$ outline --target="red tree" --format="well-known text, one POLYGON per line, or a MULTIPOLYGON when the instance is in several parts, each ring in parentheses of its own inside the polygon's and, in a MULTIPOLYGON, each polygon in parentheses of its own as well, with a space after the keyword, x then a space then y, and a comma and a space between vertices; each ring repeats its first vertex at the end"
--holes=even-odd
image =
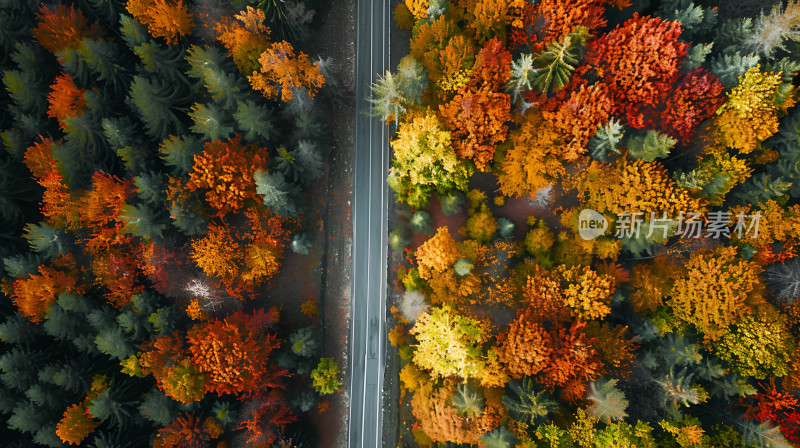
POLYGON ((660 18, 640 17, 635 13, 631 19, 588 45, 585 60, 584 72, 590 68, 595 69, 609 87, 609 93, 614 101, 615 111, 624 114, 629 124, 636 128, 643 128, 648 124, 642 109, 657 108, 664 92, 669 92, 680 76, 679 69, 680 61, 687 53, 688 44, 677 41, 682 31, 679 22, 664 21, 660 18))
POLYGON ((58 5, 58 8, 54 10, 47 6, 43 5, 37 14, 38 22, 33 31, 35 37, 44 48, 55 54, 66 48, 75 49, 80 46, 82 39, 87 37, 97 39, 104 33, 97 23, 91 25, 80 10, 71 6, 58 5))
POLYGON ((49 106, 47 115, 57 119, 62 128, 64 127, 63 119, 69 117, 82 116, 87 103, 83 96, 85 89, 78 89, 69 75, 62 73, 51 86, 51 92, 48 97, 49 106))

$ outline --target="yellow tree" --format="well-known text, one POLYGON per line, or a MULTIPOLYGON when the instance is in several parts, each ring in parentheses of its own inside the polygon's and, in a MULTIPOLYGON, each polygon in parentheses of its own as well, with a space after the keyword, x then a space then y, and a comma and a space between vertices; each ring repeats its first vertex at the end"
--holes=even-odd
POLYGON ((759 278, 761 269, 756 263, 739 258, 735 247, 721 247, 713 252, 707 251, 698 251, 691 254, 686 264, 687 273, 675 280, 668 303, 671 307, 676 318, 682 321, 693 325, 710 340, 715 341, 728 332, 731 325, 735 324, 742 316, 751 312, 749 305, 755 302, 762 288, 759 278))
POLYGON ((412 360, 418 367, 429 371, 432 377, 439 378, 458 377, 465 381, 471 378, 479 377, 485 368, 484 356, 482 352, 482 345, 484 341, 484 331, 479 322, 455 313, 448 305, 431 309, 430 313, 423 313, 409 332, 416 336, 417 341, 412 360))
POLYGON ((716 112, 718 116, 716 122, 718 140, 726 146, 737 149, 744 153, 748 153, 754 150, 760 142, 766 139, 778 131, 778 115, 794 105, 796 101, 794 87, 788 83, 784 84, 782 80, 782 72, 761 73, 759 65, 750 69, 739 78, 739 85, 728 94, 728 99, 716 112))
POLYGON ((203 237, 197 239, 192 242, 192 251, 191 256, 206 275, 218 277, 233 277, 238 275, 243 255, 239 249, 239 245, 234 239, 230 232, 229 227, 211 224, 203 237))

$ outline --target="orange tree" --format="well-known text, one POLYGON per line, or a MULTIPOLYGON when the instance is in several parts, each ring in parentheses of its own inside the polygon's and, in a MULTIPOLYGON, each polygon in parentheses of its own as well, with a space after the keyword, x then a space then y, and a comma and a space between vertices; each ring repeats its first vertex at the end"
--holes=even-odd
POLYGON ((311 63, 307 55, 301 52, 295 56, 294 49, 290 42, 283 41, 273 44, 258 57, 260 68, 252 73, 248 78, 254 90, 261 91, 266 98, 279 98, 283 101, 289 101, 293 95, 292 88, 307 87, 309 96, 314 97, 316 93, 324 84, 325 80, 316 62, 311 63))
POLYGON ((486 170, 486 166, 493 158, 496 145, 506 140, 508 129, 505 123, 510 120, 510 96, 502 91, 510 78, 510 67, 511 55, 497 38, 493 38, 486 42, 477 56, 470 81, 459 89, 453 99, 440 107, 440 115, 444 124, 451 130, 453 146, 460 157, 471 159, 479 170, 486 170))
POLYGON ((211 142, 206 142, 202 154, 195 155, 193 169, 189 176, 187 187, 188 191, 204 190, 207 203, 217 210, 217 215, 221 217, 230 212, 240 210, 248 200, 256 200, 256 190, 253 174, 258 170, 266 170, 267 156, 266 148, 261 148, 257 144, 243 145, 239 133, 225 142, 218 140, 211 142))
POLYGON ((177 44, 178 38, 190 35, 194 26, 193 17, 185 3, 181 0, 128 0, 126 7, 127 11, 139 22, 146 26, 151 35, 164 39, 168 44, 173 45, 177 44))

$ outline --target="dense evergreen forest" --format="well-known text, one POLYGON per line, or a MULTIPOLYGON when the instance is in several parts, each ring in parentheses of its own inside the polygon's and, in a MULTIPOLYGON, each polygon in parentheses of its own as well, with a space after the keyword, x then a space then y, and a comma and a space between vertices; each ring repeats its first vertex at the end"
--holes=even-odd
MULTIPOLYGON (((185 2, 181 0, 87 0, 42 3, 27 0, 0 1, 0 67, 4 88, 0 92, 2 143, 0 154, 0 270, 3 278, 0 301, 0 444, 4 447, 58 446, 116 447, 311 447, 319 443, 310 417, 327 409, 326 395, 337 392, 342 381, 334 358, 322 358, 318 305, 313 299, 301 304, 305 322, 284 322, 279 307, 259 308, 258 297, 280 271, 286 253, 308 254, 312 246, 301 224, 310 184, 323 178, 329 147, 324 115, 341 97, 333 60, 309 56, 315 6, 298 1, 185 2)), ((286 302, 300 300, 290 291, 284 292, 286 302)))
POLYGON ((409 52, 373 85, 371 98, 376 115, 397 127, 388 182, 396 195, 396 220, 391 236, 395 294, 390 339, 400 360, 400 446, 556 448, 667 447, 800 447, 800 137, 797 78, 800 67, 800 2, 763 3, 678 0, 403 0, 393 12, 397 29, 409 39, 409 52))

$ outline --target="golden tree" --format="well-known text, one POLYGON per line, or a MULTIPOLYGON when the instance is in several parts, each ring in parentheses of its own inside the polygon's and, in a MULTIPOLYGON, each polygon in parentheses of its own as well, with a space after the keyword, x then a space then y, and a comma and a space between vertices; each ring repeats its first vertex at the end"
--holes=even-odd
POLYGON ((562 285, 562 294, 565 304, 575 319, 582 321, 601 319, 610 313, 611 309, 609 305, 614 292, 614 283, 613 278, 607 275, 601 275, 587 266, 576 266, 569 268, 561 265, 557 271, 563 280, 562 285))
POLYGON ((686 263, 687 274, 675 280, 668 303, 677 319, 693 325, 710 340, 715 341, 728 332, 731 325, 735 324, 744 315, 750 312, 748 301, 752 302, 762 288, 759 277, 761 269, 756 263, 739 258, 735 247, 721 247, 713 252, 707 250, 693 252, 686 263))
POLYGON ((474 445, 479 442, 480 436, 494 429, 499 425, 501 417, 499 412, 502 406, 497 400, 487 400, 484 410, 476 416, 471 417, 459 414, 458 410, 451 405, 451 398, 456 388, 452 382, 446 382, 443 387, 435 388, 433 382, 428 382, 417 391, 411 401, 413 415, 417 418, 423 431, 435 442, 449 442, 474 445))
POLYGON ((205 234, 202 238, 195 239, 192 243, 192 257, 206 275, 218 277, 233 277, 238 275, 243 256, 238 243, 234 240, 229 227, 212 224, 208 228, 205 234))
POLYGON ((459 251, 455 241, 450 234, 447 227, 439 227, 435 235, 423 243, 415 252, 415 256, 417 263, 419 274, 423 279, 430 279, 436 273, 441 273, 451 269, 456 260, 462 257, 459 251))
POLYGON ((723 144, 729 147, 738 149, 744 153, 749 153, 755 149, 761 141, 766 139, 778 131, 778 115, 795 104, 795 94, 794 87, 789 84, 784 84, 782 80, 782 72, 762 73, 759 65, 750 69, 739 78, 739 85, 728 94, 728 99, 716 112, 718 116, 716 122, 718 140, 723 144))
POLYGON ((259 69, 258 58, 270 47, 270 30, 264 23, 266 18, 263 10, 247 6, 246 10, 231 17, 223 17, 215 26, 218 41, 227 49, 235 64, 242 74, 249 75, 259 69))

